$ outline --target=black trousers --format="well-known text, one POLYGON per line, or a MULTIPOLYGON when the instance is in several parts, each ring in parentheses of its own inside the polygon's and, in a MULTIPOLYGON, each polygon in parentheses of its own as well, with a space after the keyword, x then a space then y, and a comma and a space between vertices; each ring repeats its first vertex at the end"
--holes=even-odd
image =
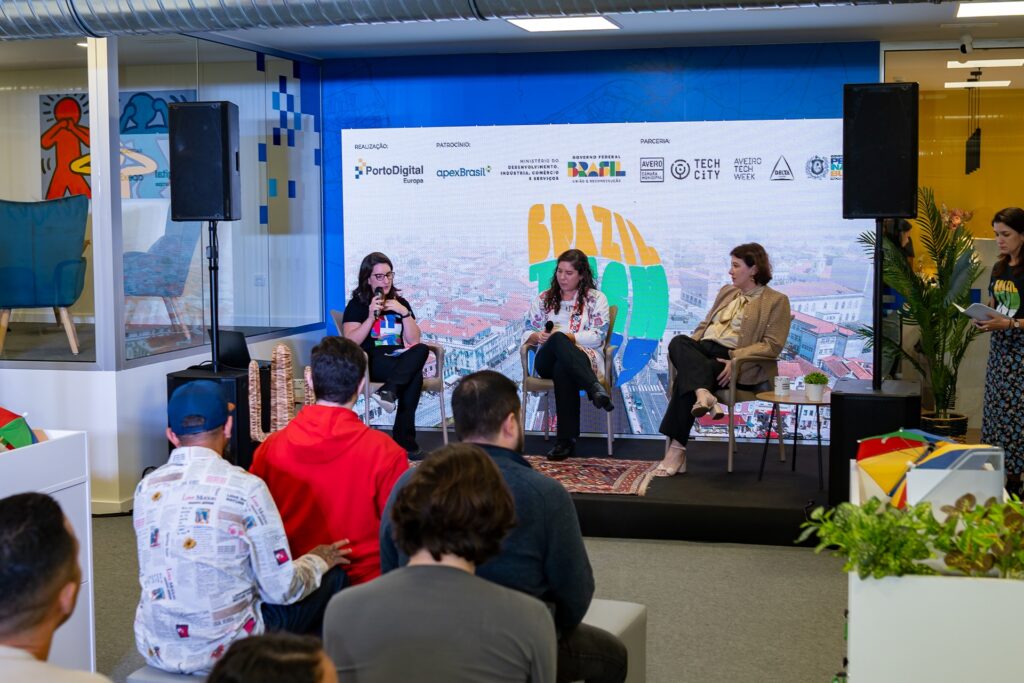
POLYGON ((334 567, 324 574, 319 587, 300 601, 289 605, 261 604, 261 610, 267 632, 284 631, 301 635, 314 635, 322 638, 324 612, 332 596, 339 592, 349 584, 347 576, 340 567, 334 567))
POLYGON ((583 680, 587 683, 621 683, 625 680, 628 670, 628 653, 623 643, 614 635, 596 627, 581 623, 569 632, 559 634, 557 646, 557 671, 556 680, 560 683, 566 683, 583 680))
POLYGON ((397 356, 389 356, 384 349, 375 349, 369 354, 370 376, 371 381, 384 383, 383 389, 393 391, 397 397, 398 403, 392 434, 394 440, 406 450, 415 451, 419 448, 416 441, 415 422, 415 415, 422 389, 422 372, 430 351, 425 344, 416 344, 397 356))
POLYGON ((590 363, 589 357, 582 351, 563 333, 555 332, 537 352, 534 363, 534 368, 540 377, 553 380, 557 415, 557 440, 564 441, 576 439, 580 432, 580 407, 579 390, 585 390, 589 396, 592 385, 598 381, 590 363))
MULTIPOLYGON (((714 393, 718 385, 717 377, 725 366, 718 359, 729 359, 729 349, 714 341, 706 340, 696 341, 685 335, 678 335, 671 340, 669 347, 669 360, 676 369, 676 376, 672 395, 659 429, 662 434, 684 445, 688 442, 689 434, 695 420, 691 413, 692 407, 696 400, 696 390, 702 388, 714 393)), ((753 388, 746 385, 737 385, 744 389, 753 388)))

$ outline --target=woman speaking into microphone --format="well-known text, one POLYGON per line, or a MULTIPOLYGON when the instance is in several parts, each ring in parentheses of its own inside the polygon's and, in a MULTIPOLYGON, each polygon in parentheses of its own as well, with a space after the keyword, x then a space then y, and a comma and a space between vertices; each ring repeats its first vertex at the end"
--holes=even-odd
POLYGON ((539 346, 533 365, 539 377, 553 380, 557 415, 557 438, 555 446, 548 454, 548 460, 561 461, 575 454, 575 442, 580 432, 580 412, 579 391, 584 390, 595 406, 611 412, 615 407, 600 381, 604 366, 602 351, 609 324, 609 304, 604 294, 598 289, 586 255, 581 250, 571 249, 559 255, 550 287, 533 301, 526 323, 524 343, 539 346))
POLYGON ((428 356, 428 348, 420 342, 421 332, 409 303, 399 292, 395 284, 395 275, 391 260, 383 253, 373 252, 364 257, 360 265, 357 284, 345 309, 342 322, 342 335, 362 346, 368 357, 370 380, 384 383, 372 396, 388 413, 397 410, 392 434, 395 441, 409 452, 410 457, 416 458, 422 453, 416 441, 415 416, 422 388, 422 371, 428 356))
POLYGON ((1024 249, 1024 209, 1012 207, 996 212, 992 224, 1000 256, 993 268, 989 287, 990 303, 1002 316, 974 323, 979 329, 991 333, 990 351, 986 375, 982 430, 982 442, 1004 448, 1008 489, 1019 494, 1024 466, 1024 358, 1024 302, 1024 249))

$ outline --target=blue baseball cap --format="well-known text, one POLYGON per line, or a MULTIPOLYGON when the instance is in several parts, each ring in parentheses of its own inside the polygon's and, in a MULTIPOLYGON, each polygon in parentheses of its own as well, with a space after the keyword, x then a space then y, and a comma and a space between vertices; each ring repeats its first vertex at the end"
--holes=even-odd
POLYGON ((220 385, 210 380, 195 380, 179 387, 174 391, 168 402, 168 425, 175 434, 179 436, 204 432, 223 426, 227 421, 229 414, 234 411, 234 405, 228 402, 220 385))

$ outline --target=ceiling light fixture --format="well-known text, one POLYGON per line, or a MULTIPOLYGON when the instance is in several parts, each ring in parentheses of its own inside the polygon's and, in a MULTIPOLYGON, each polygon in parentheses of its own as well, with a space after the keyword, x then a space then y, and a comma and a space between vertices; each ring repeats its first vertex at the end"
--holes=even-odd
POLYGON ((1001 80, 999 81, 967 81, 945 82, 945 88, 949 89, 964 88, 982 88, 1003 87, 1007 87, 1011 84, 1011 80, 1001 80))
POLYGON ((531 32, 595 31, 604 30, 617 30, 621 27, 602 16, 579 16, 575 17, 561 17, 526 19, 507 19, 508 22, 524 30, 531 32))
POLYGON ((984 59, 982 60, 971 60, 962 62, 951 60, 947 62, 947 68, 951 69, 966 68, 1012 67, 1024 67, 1024 59, 984 59))
POLYGON ((957 18, 989 17, 1002 16, 1015 16, 1024 15, 1024 1, 1000 1, 998 2, 961 2, 958 7, 957 18))
POLYGON ((86 42, 80 42, 76 43, 76 47, 77 46, 85 48, 88 47, 88 43, 86 42))

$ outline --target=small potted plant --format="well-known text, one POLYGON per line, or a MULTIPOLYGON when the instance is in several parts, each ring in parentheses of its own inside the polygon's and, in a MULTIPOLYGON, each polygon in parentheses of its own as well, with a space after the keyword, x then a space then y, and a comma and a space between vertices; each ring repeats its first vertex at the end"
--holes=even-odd
POLYGON ((828 377, 823 373, 815 371, 805 375, 804 380, 806 397, 811 401, 818 402, 822 401, 824 390, 828 384, 828 377))

